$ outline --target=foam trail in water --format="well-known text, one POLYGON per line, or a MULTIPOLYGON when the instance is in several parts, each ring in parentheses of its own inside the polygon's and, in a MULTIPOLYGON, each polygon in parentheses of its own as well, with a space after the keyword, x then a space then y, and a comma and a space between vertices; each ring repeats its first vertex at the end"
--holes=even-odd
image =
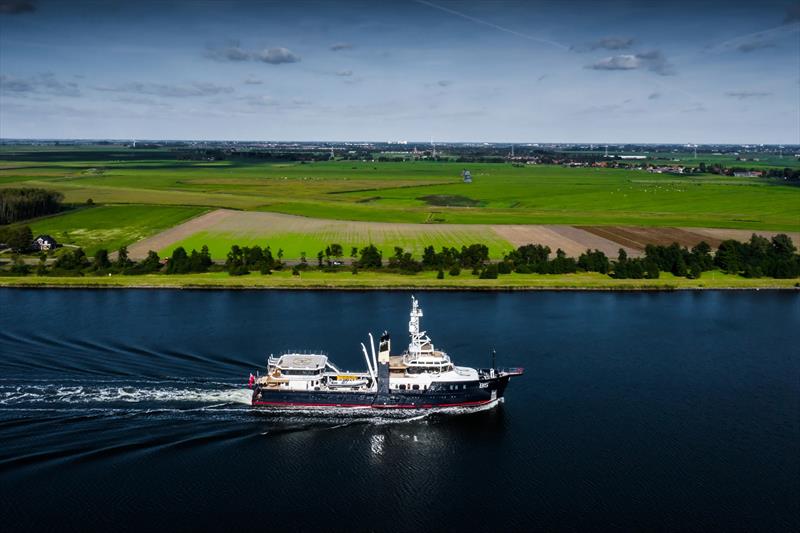
POLYGON ((10 406, 27 404, 56 403, 79 404, 116 402, 131 403, 154 402, 162 403, 177 402, 211 403, 220 404, 250 404, 251 390, 233 386, 226 388, 159 386, 155 387, 150 386, 94 385, 35 384, 15 385, 5 383, 0 386, 0 405, 10 406))

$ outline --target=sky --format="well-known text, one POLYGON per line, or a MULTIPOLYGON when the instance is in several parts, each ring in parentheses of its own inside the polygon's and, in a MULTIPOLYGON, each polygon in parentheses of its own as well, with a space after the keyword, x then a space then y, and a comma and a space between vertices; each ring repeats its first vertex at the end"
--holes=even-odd
POLYGON ((393 1, 270 1, 174 0, 170 2, 97 0, 0 0, 0 138, 160 139, 318 141, 396 141, 554 143, 731 143, 800 144, 800 1, 554 1, 397 0, 393 1))

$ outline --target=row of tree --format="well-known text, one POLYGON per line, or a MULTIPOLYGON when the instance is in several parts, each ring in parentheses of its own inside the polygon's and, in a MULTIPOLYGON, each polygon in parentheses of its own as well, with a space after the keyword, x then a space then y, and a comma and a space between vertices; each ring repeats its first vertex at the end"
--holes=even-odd
POLYGON ((39 188, 7 188, 0 190, 0 225, 10 224, 16 222, 55 213, 61 210, 63 198, 62 193, 39 188))
MULTIPOLYGON (((464 268, 483 278, 495 278, 500 274, 521 273, 562 274, 581 271, 602 273, 621 279, 659 278, 661 272, 669 272, 679 277, 699 278, 703 272, 717 268, 727 273, 753 277, 800 278, 800 256, 790 237, 782 233, 768 239, 754 234, 748 242, 732 240, 723 241, 714 255, 710 246, 704 241, 690 249, 674 243, 668 246, 648 245, 642 258, 629 258, 624 249, 620 249, 617 259, 611 261, 601 250, 588 250, 576 259, 568 256, 559 248, 553 257, 548 246, 533 244, 521 246, 505 255, 501 262, 490 262, 488 247, 480 243, 460 248, 444 247, 438 252, 431 245, 425 248, 420 261, 401 247, 395 247, 393 255, 384 263, 382 252, 374 245, 351 249, 353 274, 360 269, 385 269, 389 271, 412 274, 425 270, 436 270, 440 279, 446 270, 452 276, 458 276, 464 268)), ((156 252, 150 251, 145 259, 136 262, 129 259, 127 248, 121 248, 113 260, 106 249, 97 250, 91 261, 81 248, 61 252, 49 269, 46 263, 47 256, 43 253, 35 270, 38 275, 124 274, 128 275, 161 272, 168 274, 182 274, 224 270, 233 275, 243 275, 255 271, 267 274, 285 267, 282 249, 274 255, 270 247, 232 245, 223 266, 214 264, 207 246, 188 252, 182 247, 175 248, 169 259, 163 262, 156 252)), ((318 254, 318 266, 322 269, 334 269, 340 265, 337 260, 344 255, 340 244, 332 244, 318 254)), ((24 275, 34 270, 19 257, 12 266, 11 272, 24 275)), ((304 252, 299 263, 291 267, 295 275, 310 267, 304 252)))

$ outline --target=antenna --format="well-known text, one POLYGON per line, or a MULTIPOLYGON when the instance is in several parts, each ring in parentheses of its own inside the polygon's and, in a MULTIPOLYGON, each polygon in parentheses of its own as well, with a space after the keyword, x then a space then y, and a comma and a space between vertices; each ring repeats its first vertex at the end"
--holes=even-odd
POLYGON ((608 158, 608 146, 606 143, 605 148, 605 152, 604 157, 608 158))
POLYGON ((436 154, 436 149, 435 144, 433 140, 433 138, 431 135, 432 156, 432 158, 434 158, 435 160, 436 154))

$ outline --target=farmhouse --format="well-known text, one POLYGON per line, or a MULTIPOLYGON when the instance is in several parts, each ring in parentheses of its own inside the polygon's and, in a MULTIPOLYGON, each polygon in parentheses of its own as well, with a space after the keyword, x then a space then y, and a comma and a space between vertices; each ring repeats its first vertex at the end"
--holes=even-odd
POLYGON ((39 236, 34 239, 32 246, 34 250, 43 251, 49 251, 54 249, 59 246, 55 239, 48 235, 44 234, 39 236))

